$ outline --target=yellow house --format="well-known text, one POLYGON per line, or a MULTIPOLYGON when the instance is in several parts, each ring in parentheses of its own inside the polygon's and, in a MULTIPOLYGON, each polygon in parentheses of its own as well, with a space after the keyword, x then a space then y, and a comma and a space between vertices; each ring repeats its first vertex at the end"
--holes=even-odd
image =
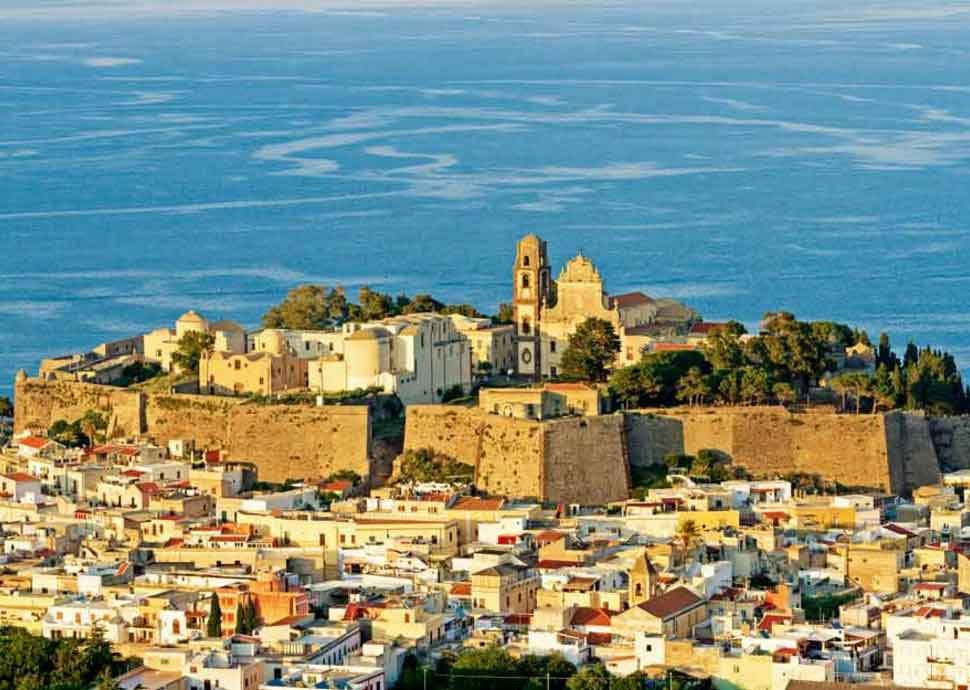
POLYGON ((905 554, 904 543, 900 540, 882 540, 877 542, 842 545, 840 549, 843 555, 842 564, 847 578, 868 592, 887 593, 895 593, 899 591, 900 573, 905 563, 905 554))
POLYGON ((856 523, 856 509, 851 506, 834 506, 827 504, 799 504, 791 508, 792 519, 794 526, 801 529, 818 528, 854 528, 856 523))
POLYGON ((513 613, 530 613, 535 609, 540 580, 534 571, 527 567, 508 564, 502 564, 471 574, 471 594, 473 607, 506 614, 513 613))
POLYGON ((220 352, 212 352, 202 356, 199 365, 199 386, 201 392, 216 395, 236 395, 255 394, 268 395, 307 388, 307 361, 290 354, 263 352, 239 354, 220 352))

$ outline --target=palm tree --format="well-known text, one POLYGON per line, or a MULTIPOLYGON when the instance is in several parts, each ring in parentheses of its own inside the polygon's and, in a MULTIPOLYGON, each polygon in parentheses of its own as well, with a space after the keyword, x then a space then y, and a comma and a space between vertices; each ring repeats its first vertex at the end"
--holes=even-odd
POLYGON ((696 543, 700 536, 700 532, 695 521, 689 519, 678 525, 677 529, 677 533, 685 550, 689 548, 696 543))

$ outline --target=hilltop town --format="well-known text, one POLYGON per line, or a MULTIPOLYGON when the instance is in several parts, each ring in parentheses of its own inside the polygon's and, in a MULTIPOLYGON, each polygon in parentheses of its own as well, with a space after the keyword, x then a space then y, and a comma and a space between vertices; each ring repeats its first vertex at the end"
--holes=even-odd
POLYGON ((248 690, 309 687, 357 690, 468 688, 831 690, 849 684, 934 688, 964 688, 970 676, 970 547, 970 428, 967 393, 951 355, 910 343, 899 357, 884 333, 874 343, 865 332, 834 322, 803 322, 787 312, 768 313, 754 333, 735 321, 711 321, 676 300, 634 292, 611 294, 593 260, 579 253, 554 276, 545 241, 530 233, 511 252, 510 298, 493 317, 424 295, 394 297, 363 288, 354 304, 340 287, 298 286, 254 328, 189 309, 174 324, 42 361, 35 375, 18 373, 0 480, 0 649, 0 689, 248 690))

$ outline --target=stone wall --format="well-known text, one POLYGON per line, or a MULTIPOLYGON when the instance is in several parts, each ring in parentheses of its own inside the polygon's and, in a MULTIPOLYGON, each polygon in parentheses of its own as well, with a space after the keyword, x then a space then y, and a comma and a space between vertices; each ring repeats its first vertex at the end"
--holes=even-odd
POLYGON ((703 448, 718 449, 730 455, 734 463, 744 466, 755 475, 771 475, 795 472, 814 473, 846 485, 876 487, 889 491, 902 491, 939 480, 938 467, 927 420, 920 416, 896 412, 885 415, 836 414, 829 410, 813 410, 794 414, 782 407, 680 408, 644 410, 628 415, 630 461, 635 467, 658 462, 668 453, 695 454, 703 448))
POLYGON ((630 480, 624 417, 621 414, 556 420, 544 425, 544 500, 571 503, 602 504, 627 498, 629 493, 630 480))
POLYGON ((947 471, 970 469, 970 417, 966 416, 958 417, 938 417, 930 418, 929 422, 934 445, 941 467, 947 471))
POLYGON ((370 408, 366 405, 323 406, 246 404, 244 400, 211 396, 158 394, 73 382, 46 382, 35 379, 17 380, 15 391, 16 429, 46 429, 57 419, 73 421, 90 409, 100 410, 110 416, 109 437, 143 436, 163 445, 173 438, 191 439, 201 448, 225 449, 232 460, 252 462, 258 469, 260 479, 267 481, 323 477, 342 469, 350 469, 365 477, 370 475, 370 408))
POLYGON ((370 476, 370 418, 368 405, 325 406, 321 407, 276 405, 272 406, 241 405, 233 408, 229 417, 228 448, 230 457, 252 461, 259 469, 259 478, 270 481, 282 481, 289 478, 322 478, 340 470, 351 470, 364 477, 370 476))
POLYGON ((475 467, 477 486, 490 493, 555 502, 595 504, 626 498, 628 494, 628 468, 625 450, 623 417, 611 416, 556 420, 540 422, 488 414, 478 409, 443 406, 412 406, 408 408, 405 435, 405 449, 432 448, 475 467))
MULTIPOLYGON (((144 433, 160 444, 167 444, 170 439, 193 439, 198 447, 229 449, 229 421, 232 410, 241 403, 241 399, 225 398, 214 396, 175 394, 144 394, 145 420, 144 433)), ((264 479, 261 471, 260 478, 264 479)))
POLYGON ((54 422, 62 419, 68 421, 76 420, 89 410, 99 411, 108 419, 110 432, 117 435, 138 434, 143 426, 140 394, 135 391, 92 384, 63 381, 46 382, 36 379, 18 379, 15 386, 15 431, 19 432, 27 429, 45 431, 54 422))

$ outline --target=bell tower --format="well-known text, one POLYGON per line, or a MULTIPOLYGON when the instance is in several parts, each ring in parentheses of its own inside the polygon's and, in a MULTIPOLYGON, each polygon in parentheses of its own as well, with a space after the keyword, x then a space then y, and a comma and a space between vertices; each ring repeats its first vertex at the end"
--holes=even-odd
POLYGON ((534 234, 528 234, 518 242, 513 277, 513 305, 515 317, 515 330, 518 373, 538 380, 542 375, 540 322, 543 308, 547 305, 551 287, 551 273, 547 254, 546 243, 534 234))

